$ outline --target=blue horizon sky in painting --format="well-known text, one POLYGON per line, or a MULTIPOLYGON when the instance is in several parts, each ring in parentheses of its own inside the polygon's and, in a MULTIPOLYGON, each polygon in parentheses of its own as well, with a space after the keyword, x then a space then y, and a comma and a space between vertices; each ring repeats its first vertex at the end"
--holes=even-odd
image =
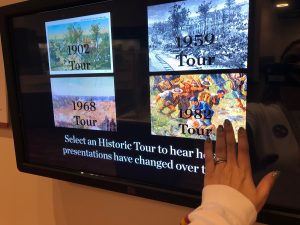
POLYGON ((51 83, 52 95, 71 96, 115 96, 114 85, 114 78, 112 77, 77 77, 75 78, 51 78, 51 83))
POLYGON ((110 24, 110 14, 108 13, 102 13, 104 14, 99 14, 88 16, 74 18, 49 22, 46 23, 46 26, 49 39, 50 38, 58 37, 64 35, 67 31, 68 26, 72 24, 76 25, 74 26, 79 26, 83 30, 84 34, 91 33, 90 29, 91 25, 98 24, 102 28, 102 32, 103 30, 107 32, 109 28, 110 24))

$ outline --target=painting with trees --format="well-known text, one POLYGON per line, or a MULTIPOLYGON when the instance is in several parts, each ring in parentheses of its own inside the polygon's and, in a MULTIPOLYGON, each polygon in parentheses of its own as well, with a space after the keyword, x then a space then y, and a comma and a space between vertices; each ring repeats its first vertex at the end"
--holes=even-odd
POLYGON ((111 29, 110 18, 110 13, 99 14, 48 22, 46 22, 47 44, 48 48, 49 72, 51 75, 60 74, 73 74, 96 73, 109 73, 113 72, 112 51, 111 29))
POLYGON ((149 58, 149 66, 150 72, 173 71, 199 70, 208 69, 234 69, 247 68, 248 46, 249 0, 188 0, 150 6, 148 6, 148 36, 149 58))

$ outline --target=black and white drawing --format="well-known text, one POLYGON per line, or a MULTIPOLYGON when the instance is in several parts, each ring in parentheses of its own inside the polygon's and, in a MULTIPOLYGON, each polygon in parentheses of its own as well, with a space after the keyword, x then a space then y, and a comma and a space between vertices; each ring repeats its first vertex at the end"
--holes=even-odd
POLYGON ((149 56, 149 72, 172 71, 201 70, 222 69, 234 69, 247 68, 248 48, 249 0, 188 0, 150 6, 148 8, 148 34, 149 56))

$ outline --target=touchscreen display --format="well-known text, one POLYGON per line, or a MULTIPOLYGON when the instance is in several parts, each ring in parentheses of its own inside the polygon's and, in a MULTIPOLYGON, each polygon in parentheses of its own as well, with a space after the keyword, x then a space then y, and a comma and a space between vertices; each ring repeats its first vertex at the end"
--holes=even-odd
POLYGON ((24 153, 26 162, 51 168, 78 173, 78 176, 89 175, 96 179, 100 177, 118 179, 171 191, 199 196, 205 172, 203 146, 204 139, 210 138, 216 141, 216 130, 227 118, 231 121, 237 134, 238 127, 246 127, 247 85, 249 76, 247 67, 248 49, 248 22, 249 2, 245 0, 228 1, 222 0, 202 1, 188 0, 186 1, 134 1, 138 6, 138 11, 126 1, 107 1, 16 17, 12 19, 15 62, 18 69, 16 76, 20 84, 19 95, 19 103, 22 107, 22 125, 24 132, 24 153))

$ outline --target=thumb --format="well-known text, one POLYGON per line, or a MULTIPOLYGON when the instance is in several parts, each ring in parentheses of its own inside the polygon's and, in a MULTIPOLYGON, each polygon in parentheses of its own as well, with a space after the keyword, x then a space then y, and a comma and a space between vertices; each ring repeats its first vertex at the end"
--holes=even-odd
POLYGON ((266 201, 276 180, 280 174, 280 171, 273 171, 264 176, 259 183, 256 190, 257 192, 257 211, 259 212, 262 208, 266 201))

